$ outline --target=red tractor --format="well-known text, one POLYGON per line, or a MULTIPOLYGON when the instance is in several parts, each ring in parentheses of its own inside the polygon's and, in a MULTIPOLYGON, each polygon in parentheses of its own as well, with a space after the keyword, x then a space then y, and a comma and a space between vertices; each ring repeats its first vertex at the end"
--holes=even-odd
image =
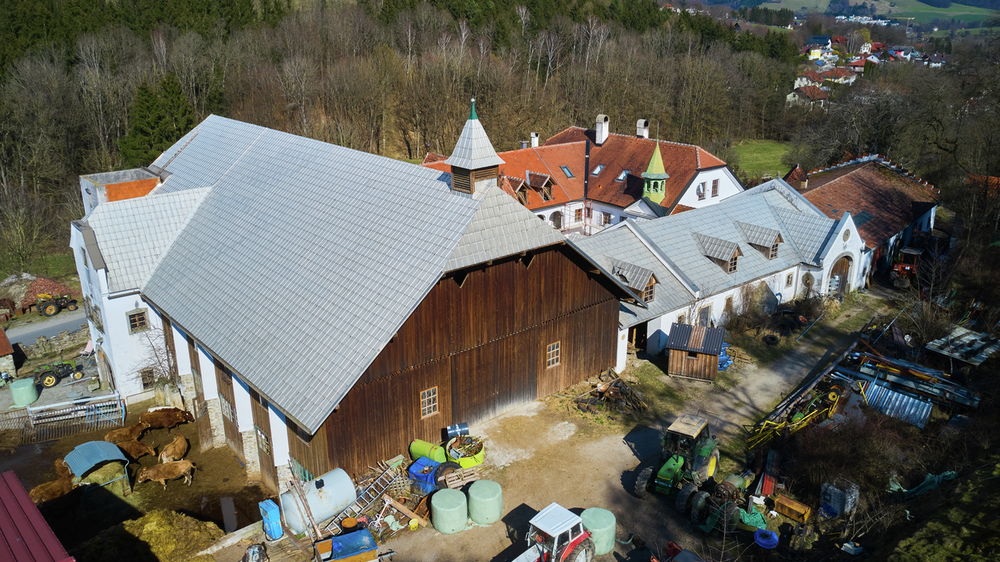
POLYGON ((558 504, 552 503, 532 518, 527 538, 529 549, 511 562, 591 562, 595 553, 595 546, 590 537, 590 533, 584 530, 581 518, 558 504))

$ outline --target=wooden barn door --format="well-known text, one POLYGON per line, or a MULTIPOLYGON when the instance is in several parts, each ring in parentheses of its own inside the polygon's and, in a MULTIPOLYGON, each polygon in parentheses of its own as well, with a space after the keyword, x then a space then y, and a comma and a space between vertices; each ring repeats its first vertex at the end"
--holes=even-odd
POLYGON ((843 296, 849 289, 848 277, 850 270, 851 261, 849 257, 843 255, 835 264, 831 271, 830 284, 830 292, 843 296))
POLYGON ((241 436, 238 428, 237 413, 235 407, 235 400, 231 373, 216 359, 214 362, 217 380, 220 405, 223 417, 223 423, 226 441, 240 459, 245 460, 244 455, 241 436))
POLYGON ((278 492, 277 474, 273 456, 271 433, 268 409, 268 403, 255 390, 250 389, 252 413, 257 443, 258 456, 262 483, 272 492, 278 492))
POLYGON ((186 335, 191 371, 195 388, 194 411, 196 427, 199 441, 199 451, 205 452, 214 446, 210 419, 204 393, 202 376, 200 372, 199 356, 193 339, 190 335, 186 335))

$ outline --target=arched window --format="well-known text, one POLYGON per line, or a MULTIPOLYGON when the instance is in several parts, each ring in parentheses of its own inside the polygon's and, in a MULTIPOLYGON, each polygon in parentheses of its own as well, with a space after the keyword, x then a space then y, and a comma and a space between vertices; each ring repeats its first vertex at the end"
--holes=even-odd
POLYGON ((550 217, 554 228, 558 229, 562 229, 562 216, 561 212, 557 211, 553 213, 550 217))

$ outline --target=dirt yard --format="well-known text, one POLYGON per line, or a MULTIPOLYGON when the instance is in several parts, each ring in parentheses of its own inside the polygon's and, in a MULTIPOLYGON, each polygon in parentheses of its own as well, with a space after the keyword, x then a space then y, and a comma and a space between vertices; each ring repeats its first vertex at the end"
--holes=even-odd
MULTIPOLYGON (((179 433, 189 440, 191 449, 186 458, 196 464, 192 485, 184 485, 182 480, 168 481, 166 492, 158 483, 150 482, 135 485, 130 496, 121 498, 105 489, 84 491, 42 512, 68 551, 104 529, 123 521, 136 518, 156 508, 181 512, 200 520, 213 522, 223 528, 221 498, 233 497, 239 527, 261 520, 257 504, 268 496, 257 486, 246 486, 246 470, 228 448, 212 449, 203 453, 198 452, 196 427, 192 422, 175 427, 169 434, 165 429, 147 430, 140 441, 153 447, 158 451, 179 433)), ((97 432, 77 435, 50 443, 21 446, 15 453, 0 453, 0 471, 13 470, 27 489, 56 478, 53 460, 63 457, 81 443, 102 439, 106 429, 97 432)), ((139 468, 156 464, 156 458, 145 456, 127 466, 133 484, 139 468)), ((146 411, 150 403, 131 407, 126 425, 137 423, 139 413, 146 411)))

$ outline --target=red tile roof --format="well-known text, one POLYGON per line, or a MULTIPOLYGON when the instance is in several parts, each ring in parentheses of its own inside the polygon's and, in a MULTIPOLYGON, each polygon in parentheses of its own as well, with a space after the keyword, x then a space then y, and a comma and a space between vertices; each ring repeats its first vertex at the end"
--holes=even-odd
POLYGON ((787 183, 798 189, 802 182, 806 181, 808 178, 807 174, 800 164, 795 164, 797 165, 785 175, 782 179, 787 183))
POLYGON ((822 83, 824 80, 821 74, 814 70, 809 70, 802 72, 799 76, 808 78, 810 80, 817 83, 822 83))
POLYGON ((13 472, 9 471, 0 475, 0 544, 4 545, 0 549, 3 553, 2 560, 16 562, 71 562, 76 559, 70 557, 13 472))
POLYGON ((670 214, 673 215, 678 214, 685 211, 694 210, 694 208, 686 205, 678 204, 673 210, 670 214))
POLYGON ((841 67, 837 67, 830 70, 826 71, 821 74, 824 80, 828 79, 832 79, 855 76, 855 73, 845 68, 841 67))
MULTIPOLYGON (((665 170, 670 177, 665 181, 665 196, 660 205, 669 209, 674 205, 698 171, 725 166, 725 162, 698 146, 615 134, 611 134, 602 146, 591 145, 588 198, 623 208, 642 198, 643 181, 640 175, 647 167, 658 141, 665 170), (624 170, 630 171, 624 181, 615 181, 624 170), (591 173, 600 165, 604 166, 596 176, 591 173)), ((570 127, 558 133, 546 141, 545 147, 549 147, 580 143, 585 140, 594 141, 595 130, 578 127, 570 127)), ((581 158, 579 165, 584 164, 581 158)))
POLYGON ((832 37, 831 38, 831 43, 834 44, 846 44, 846 37, 842 36, 834 36, 832 37))
POLYGON ((827 93, 816 86, 803 86, 795 90, 813 101, 818 101, 829 97, 827 93))
POLYGON ((938 197, 937 189, 906 177, 877 162, 866 162, 816 174, 810 174, 808 178, 808 189, 802 195, 831 219, 841 219, 846 211, 851 213, 868 248, 877 248, 891 237, 906 228, 935 205, 938 197))
MULTIPOLYGON (((12 354, 13 353, 13 349, 10 342, 3 329, 0 327, 0 357, 12 354)), ((10 373, 12 377, 15 373, 10 373)))
MULTIPOLYGON (((550 138, 542 146, 497 153, 505 163, 499 167, 500 174, 509 178, 519 178, 540 186, 538 175, 547 175, 553 183, 552 199, 545 201, 537 189, 527 189, 527 208, 536 209, 584 199, 584 179, 589 178, 588 195, 589 199, 621 207, 625 207, 642 198, 643 181, 640 175, 647 168, 657 140, 614 134, 601 146, 594 145, 594 131, 578 127, 570 127, 550 138), (586 140, 591 141, 590 170, 585 170, 586 140), (630 172, 623 181, 615 181, 624 169, 630 172), (599 165, 605 166, 599 174, 587 176, 599 165), (573 177, 568 177, 561 167, 566 165, 573 177)), ((659 141, 664 167, 670 176, 665 183, 666 196, 660 205, 671 208, 698 171, 724 166, 726 162, 697 146, 663 141, 659 141)), ((450 173, 450 166, 428 154, 423 164, 427 167, 450 173)))
POLYGON ((968 174, 964 181, 966 186, 973 187, 985 187, 992 191, 1000 190, 1000 177, 983 175, 968 174))
POLYGON ((441 162, 447 159, 447 156, 434 153, 427 153, 422 161, 422 165, 426 165, 434 163, 441 162))
POLYGON ((847 66, 856 67, 864 67, 867 61, 867 59, 861 59, 861 60, 849 62, 847 66))

